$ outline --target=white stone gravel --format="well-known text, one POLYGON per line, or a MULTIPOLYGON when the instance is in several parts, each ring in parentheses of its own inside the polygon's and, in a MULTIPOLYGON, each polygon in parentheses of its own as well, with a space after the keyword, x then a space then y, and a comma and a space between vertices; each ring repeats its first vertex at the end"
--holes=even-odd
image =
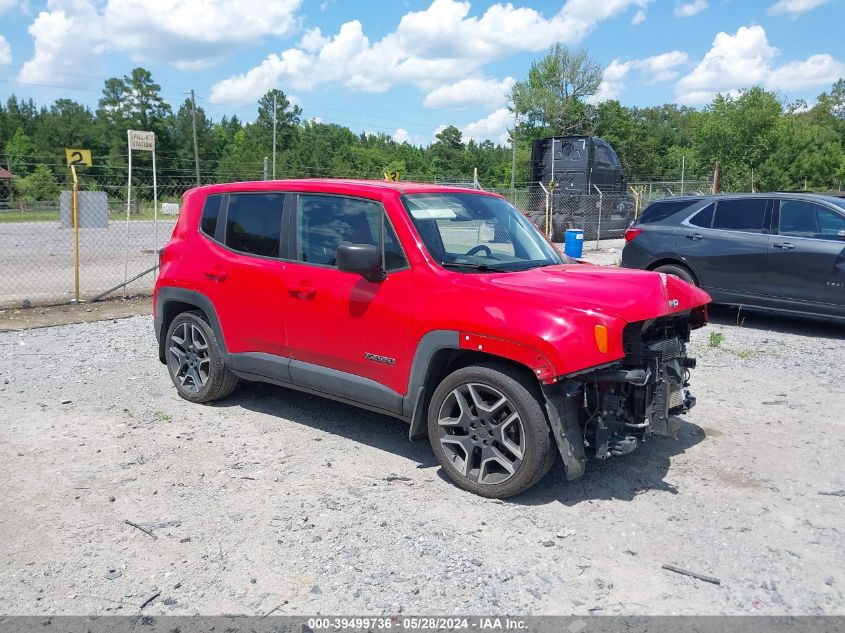
POLYGON ((559 462, 544 482, 509 502, 489 501, 458 490, 443 478, 426 442, 408 443, 406 426, 398 421, 307 395, 263 385, 246 385, 215 406, 192 405, 178 398, 156 354, 151 317, 0 333, 0 614, 132 614, 155 589, 162 593, 143 613, 361 613, 844 614, 845 497, 819 494, 845 490, 845 394, 845 327, 751 315, 737 328, 735 311, 716 310, 715 324, 696 333, 692 347, 700 362, 692 383, 700 405, 687 416, 677 441, 656 438, 628 456, 590 465, 584 479, 566 483, 559 462), (660 569, 666 562, 722 579, 719 587, 660 569), (708 346, 710 331, 724 334, 719 348, 708 346), (128 519, 154 532, 157 540, 123 522, 128 519))

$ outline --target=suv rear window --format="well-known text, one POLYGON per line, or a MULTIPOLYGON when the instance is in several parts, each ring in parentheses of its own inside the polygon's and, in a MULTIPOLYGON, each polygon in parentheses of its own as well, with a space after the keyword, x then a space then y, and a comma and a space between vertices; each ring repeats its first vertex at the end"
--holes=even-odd
POLYGON ((200 228, 202 232, 210 237, 214 238, 216 233, 217 223, 223 195, 213 195, 207 197, 205 203, 203 210, 200 224, 200 228))
POLYGON ((750 232, 762 232, 768 199, 758 198, 745 199, 723 200, 718 201, 713 224, 713 229, 719 229, 750 232))
POLYGON ((231 249, 249 254, 271 257, 280 257, 281 228, 284 198, 284 194, 276 193, 243 193, 229 195, 226 220, 225 244, 231 249))
POLYGON ((638 224, 648 224, 658 222, 667 218, 679 211, 697 202, 699 200, 693 200, 687 199, 679 201, 668 200, 654 202, 644 210, 639 219, 638 224))

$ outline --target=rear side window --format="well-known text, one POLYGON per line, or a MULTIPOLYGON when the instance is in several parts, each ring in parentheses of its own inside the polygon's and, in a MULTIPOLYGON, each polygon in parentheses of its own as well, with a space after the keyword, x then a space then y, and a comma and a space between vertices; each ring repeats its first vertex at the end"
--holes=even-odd
POLYGON ((249 254, 270 257, 280 257, 281 229, 284 200, 284 194, 276 193, 243 193, 229 195, 226 220, 225 244, 231 249, 249 254))
POLYGON ((206 198, 202 214, 200 226, 201 231, 210 237, 215 238, 219 213, 221 207, 222 195, 213 195, 206 198))
POLYGON ((641 215, 638 224, 647 224, 659 222, 669 217, 679 211, 694 204, 696 200, 687 199, 680 201, 673 201, 671 200, 655 202, 648 206, 641 215))
POLYGON ((704 228, 710 228, 712 225, 715 206, 715 203, 711 203, 692 217, 688 222, 694 226, 704 228))
POLYGON ((766 208, 768 200, 761 198, 751 199, 720 200, 717 204, 713 224, 713 229, 719 229, 750 232, 762 232, 766 208))

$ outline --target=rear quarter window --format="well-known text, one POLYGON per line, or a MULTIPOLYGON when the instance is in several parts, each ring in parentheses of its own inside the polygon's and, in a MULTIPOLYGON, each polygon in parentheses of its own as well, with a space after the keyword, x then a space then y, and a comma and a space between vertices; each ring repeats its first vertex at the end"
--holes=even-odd
POLYGON ((204 205, 200 223, 200 230, 209 237, 214 238, 217 230, 217 224, 223 195, 213 195, 207 197, 204 205))
POLYGON ((687 199, 682 201, 671 201, 673 200, 655 202, 648 206, 641 215, 638 224, 649 224, 659 222, 696 203, 698 201, 687 199))

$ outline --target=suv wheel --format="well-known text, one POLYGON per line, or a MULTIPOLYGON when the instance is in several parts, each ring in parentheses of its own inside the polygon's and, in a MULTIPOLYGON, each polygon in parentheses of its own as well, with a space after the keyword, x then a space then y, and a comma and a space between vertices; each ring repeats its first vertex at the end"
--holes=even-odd
POLYGON ((505 498, 519 494, 541 479, 554 463, 556 448, 541 405, 539 390, 523 373, 507 365, 485 364, 462 368, 447 376, 435 390, 428 410, 428 435, 435 454, 446 474, 461 488, 486 497, 505 498))
POLYGON ((681 265, 667 264, 658 267, 654 269, 654 272, 663 273, 675 276, 688 283, 693 285, 697 285, 689 269, 681 265))
POLYGON ((177 316, 169 326, 167 334, 167 364, 170 377, 180 396, 194 403, 205 403, 222 398, 230 394, 238 384, 238 377, 225 367, 214 332, 200 312, 185 312, 177 316))

